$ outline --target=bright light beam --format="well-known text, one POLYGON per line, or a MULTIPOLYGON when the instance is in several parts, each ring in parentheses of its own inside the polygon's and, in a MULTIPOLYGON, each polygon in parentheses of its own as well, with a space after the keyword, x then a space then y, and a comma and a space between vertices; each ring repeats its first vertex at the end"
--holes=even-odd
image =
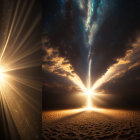
POLYGON ((87 108, 86 106, 87 110, 91 110, 92 108, 91 95, 91 88, 90 90, 91 86, 91 64, 92 60, 90 58, 89 62, 88 75, 88 88, 86 94, 87 92, 87 108))

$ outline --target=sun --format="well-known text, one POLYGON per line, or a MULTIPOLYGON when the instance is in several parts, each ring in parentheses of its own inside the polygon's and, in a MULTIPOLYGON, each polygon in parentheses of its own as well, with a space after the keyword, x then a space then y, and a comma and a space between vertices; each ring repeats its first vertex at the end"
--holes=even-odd
POLYGON ((7 67, 6 67, 2 65, 0 65, 0 90, 4 90, 3 89, 7 83, 9 79, 9 76, 7 67))

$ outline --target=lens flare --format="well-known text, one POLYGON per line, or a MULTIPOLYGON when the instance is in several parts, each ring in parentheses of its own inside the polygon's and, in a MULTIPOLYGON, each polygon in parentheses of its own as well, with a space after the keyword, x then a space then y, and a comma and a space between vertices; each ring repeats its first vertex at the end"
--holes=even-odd
POLYGON ((39 4, 37 1, 22 1, 11 1, 8 3, 3 3, 6 4, 8 8, 3 8, 2 11, 4 13, 2 18, 5 21, 1 23, 3 28, 1 28, 0 49, 0 121, 2 120, 1 126, 1 130, 2 130, 6 138, 2 138, 5 139, 36 139, 36 137, 39 137, 39 133, 40 127, 37 123, 39 122, 37 117, 40 112, 41 106, 40 104, 41 100, 40 91, 41 93, 41 83, 37 74, 36 70, 41 64, 40 57, 36 54, 39 54, 41 45, 39 37, 39 30, 41 18, 41 13, 36 10, 36 5, 39 4), (32 13, 33 11, 36 12, 34 15, 32 13), (32 19, 29 18, 32 17, 32 19))

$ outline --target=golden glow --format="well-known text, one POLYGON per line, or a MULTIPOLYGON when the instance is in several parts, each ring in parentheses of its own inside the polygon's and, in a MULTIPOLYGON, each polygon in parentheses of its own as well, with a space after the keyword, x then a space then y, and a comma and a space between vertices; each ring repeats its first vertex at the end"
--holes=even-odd
POLYGON ((73 115, 82 113, 83 112, 93 111, 95 112, 106 113, 104 112, 108 113, 107 109, 108 110, 109 109, 97 108, 78 108, 76 109, 70 109, 58 110, 48 111, 44 111, 42 114, 42 120, 46 122, 51 122, 59 120, 65 118, 69 116, 73 116, 73 115), (56 116, 54 117, 48 117, 48 115, 51 116, 56 116), (47 117, 46 115, 47 113, 47 117))
MULTIPOLYGON (((42 59, 47 62, 52 63, 52 65, 48 64, 46 64, 42 65, 43 69, 45 69, 57 75, 68 78, 70 80, 81 90, 85 92, 87 90, 85 86, 79 76, 74 72, 74 68, 73 67, 70 63, 68 59, 65 58, 60 56, 59 53, 60 52, 56 49, 54 49, 51 47, 46 49, 44 46, 44 49, 46 53, 45 57, 42 59)), ((48 39, 47 41, 49 41, 48 39)))
MULTIPOLYGON (((81 92, 87 96, 87 100, 86 107, 87 109, 92 110, 93 106, 91 101, 93 97, 96 98, 95 90, 103 84, 115 78, 119 78, 119 77, 123 76, 124 73, 133 68, 140 65, 140 62, 134 57, 137 57, 137 54, 136 56, 133 54, 140 52, 139 43, 140 45, 140 39, 139 39, 133 44, 132 45, 132 49, 127 51, 125 57, 118 59, 117 58, 117 63, 112 65, 106 72, 104 75, 102 75, 91 87, 91 71, 90 73, 91 65, 91 59, 89 62, 88 76, 87 80, 87 84, 86 87, 80 78, 74 71, 74 69, 70 63, 69 60, 59 55, 59 51, 52 48, 48 49, 45 49, 47 54, 44 59, 45 60, 51 62, 52 62, 53 65, 43 65, 43 68, 58 75, 65 77, 72 81, 81 91, 81 92), (134 60, 136 59, 137 61, 134 61, 135 63, 132 62, 133 58, 134 60), (49 55, 49 59, 48 57, 49 55)), ((49 41, 48 38, 47 41, 49 41)))
POLYGON ((86 117, 89 118, 88 116, 92 114, 89 113, 100 113, 100 115, 107 116, 110 118, 120 118, 133 117, 130 115, 132 115, 136 114, 131 112, 133 111, 129 110, 123 110, 115 109, 99 108, 92 108, 91 110, 83 109, 74 109, 60 110, 48 111, 44 111, 42 114, 42 121, 44 122, 48 122, 48 123, 61 120, 62 122, 63 118, 65 121, 67 117, 67 119, 71 118, 70 119, 78 116, 79 115, 81 116, 82 113, 87 114, 83 116, 87 116, 86 117))
MULTIPOLYGON (((44 51, 45 49, 46 54, 43 59, 44 61, 49 62, 48 64, 44 64, 42 65, 43 69, 44 69, 53 73, 60 76, 65 77, 72 81, 77 87, 77 89, 78 87, 80 91, 81 89, 81 92, 87 96, 87 101, 86 105, 88 109, 92 108, 92 103, 91 98, 92 100, 93 90, 92 92, 90 88, 91 84, 91 62, 92 62, 90 59, 89 63, 88 74, 87 85, 85 86, 81 79, 74 71, 74 69, 70 63, 69 60, 59 55, 59 51, 56 49, 54 49, 50 46, 49 45, 47 49, 45 45, 44 47, 44 51)), ((44 46, 46 41, 47 42, 50 41, 46 38, 44 38, 43 42, 44 46)))

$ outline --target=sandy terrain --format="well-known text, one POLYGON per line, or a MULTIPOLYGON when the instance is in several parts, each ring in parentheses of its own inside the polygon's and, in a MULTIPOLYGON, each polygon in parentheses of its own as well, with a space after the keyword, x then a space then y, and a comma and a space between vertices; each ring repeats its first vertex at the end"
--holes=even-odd
POLYGON ((108 140, 112 139, 115 140, 115 139, 119 140, 123 139, 124 140, 140 140, 140 111, 128 111, 122 110, 102 109, 97 109, 90 111, 85 110, 81 109, 76 109, 72 110, 67 110, 51 111, 47 111, 42 113, 42 123, 43 121, 42 128, 42 133, 43 139, 47 140, 51 140, 56 139, 61 140, 65 139, 74 140, 104 140, 104 139, 108 140))

